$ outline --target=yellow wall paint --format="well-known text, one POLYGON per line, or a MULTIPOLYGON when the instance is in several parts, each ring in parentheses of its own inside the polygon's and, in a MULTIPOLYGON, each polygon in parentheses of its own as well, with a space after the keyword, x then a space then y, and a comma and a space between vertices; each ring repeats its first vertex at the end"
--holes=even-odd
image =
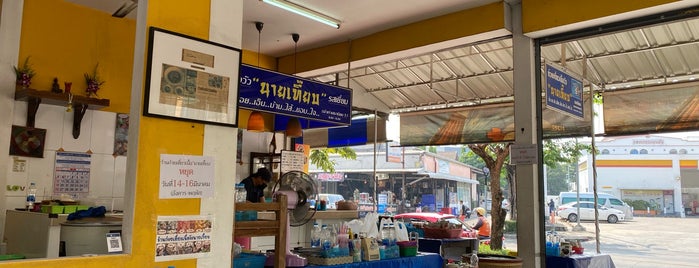
POLYGON ((242 63, 267 69, 272 70, 276 70, 276 58, 262 54, 261 53, 258 60, 258 54, 259 53, 247 50, 242 50, 242 63))
POLYGON ((348 49, 350 42, 345 42, 297 53, 295 66, 294 55, 282 57, 278 60, 278 70, 283 73, 296 73, 344 63, 349 60, 353 61, 427 45, 505 28, 504 6, 502 2, 498 2, 433 18, 403 26, 394 28, 351 41, 351 53, 348 49), (351 54, 351 59, 347 56, 351 54))
POLYGON ((522 0, 523 30, 526 33, 538 31, 556 27, 622 13, 637 10, 669 3, 676 2, 671 0, 646 0, 642 1, 634 0, 617 0, 613 1, 605 0, 589 0, 585 1, 569 0, 522 0))
POLYGON ((58 77, 59 85, 63 89, 65 80, 73 83, 71 93, 85 95, 86 84, 83 74, 92 72, 95 65, 99 63, 98 73, 106 82, 98 92, 98 97, 110 99, 110 107, 102 109, 110 112, 128 113, 130 94, 135 33, 135 20, 113 18, 108 14, 57 0, 47 0, 43 1, 25 1, 18 64, 22 64, 28 55, 37 74, 32 80, 31 88, 49 91, 54 77, 58 77))
MULTIPOLYGON (((98 12, 58 0, 25 1, 20 53, 20 63, 28 54, 38 73, 32 83, 33 88, 49 90, 53 77, 58 76, 61 82, 67 80, 73 81, 73 93, 85 92, 83 73, 91 71, 96 63, 100 64, 99 72, 106 82, 98 96, 111 99, 111 106, 105 110, 127 113, 129 108, 135 24, 133 20, 112 18, 109 14, 98 12)), ((161 154, 203 155, 203 145, 204 125, 149 117, 141 117, 138 156, 133 233, 133 253, 113 256, 82 258, 64 258, 49 260, 0 263, 0 267, 163 267, 171 265, 178 267, 196 267, 196 259, 155 263, 155 234, 157 217, 175 215, 200 215, 200 199, 159 199, 159 159, 161 154)), ((187 0, 149 0, 148 24, 208 40, 209 24, 209 1, 198 1, 196 6, 187 0)))

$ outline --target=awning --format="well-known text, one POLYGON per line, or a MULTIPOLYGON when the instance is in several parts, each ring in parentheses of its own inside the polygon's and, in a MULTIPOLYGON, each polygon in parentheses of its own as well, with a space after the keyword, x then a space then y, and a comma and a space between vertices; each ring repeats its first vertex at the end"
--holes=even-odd
POLYGON ((422 171, 418 172, 417 173, 417 174, 430 176, 430 178, 441 179, 449 180, 453 181, 462 182, 473 184, 478 184, 480 183, 476 180, 471 179, 452 175, 440 173, 427 172, 422 171))

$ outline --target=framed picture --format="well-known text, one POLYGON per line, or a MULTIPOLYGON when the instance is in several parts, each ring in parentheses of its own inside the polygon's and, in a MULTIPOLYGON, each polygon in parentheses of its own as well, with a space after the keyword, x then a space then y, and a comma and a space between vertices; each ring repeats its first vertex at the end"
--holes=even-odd
POLYGON ((43 158, 44 148, 45 145, 46 129, 43 129, 28 127, 13 125, 11 131, 9 155, 13 155, 29 157, 43 158))
POLYGON ((167 118, 226 126, 237 127, 237 109, 239 76, 241 57, 241 50, 232 47, 150 26, 144 106, 143 115, 147 116, 167 118))

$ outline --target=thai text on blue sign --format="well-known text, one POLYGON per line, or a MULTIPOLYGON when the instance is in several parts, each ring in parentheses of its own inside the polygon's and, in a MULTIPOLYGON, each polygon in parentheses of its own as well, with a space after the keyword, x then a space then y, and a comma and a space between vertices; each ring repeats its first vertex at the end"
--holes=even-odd
POLYGON ((584 112, 582 95, 583 85, 581 81, 562 71, 548 64, 546 66, 546 104, 548 108, 551 108, 580 119, 584 119, 584 112))
POLYGON ((299 77, 275 72, 247 65, 241 64, 239 96, 238 104, 240 108, 262 111, 279 114, 335 123, 339 125, 350 125, 351 121, 352 93, 350 89, 313 81, 299 77))

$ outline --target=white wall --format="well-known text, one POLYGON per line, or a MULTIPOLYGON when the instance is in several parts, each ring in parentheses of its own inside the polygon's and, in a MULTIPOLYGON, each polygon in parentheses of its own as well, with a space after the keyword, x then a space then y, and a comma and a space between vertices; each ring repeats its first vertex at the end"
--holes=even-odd
MULTIPOLYGON (((53 182, 55 153, 59 148, 67 151, 84 152, 91 151, 90 189, 87 197, 82 200, 90 205, 103 205, 109 210, 123 210, 124 187, 126 164, 126 156, 113 156, 113 149, 116 120, 116 113, 90 110, 85 113, 81 126, 81 132, 78 140, 72 137, 73 112, 66 112, 66 107, 53 105, 41 104, 36 115, 35 127, 47 129, 43 158, 11 156, 8 161, 10 167, 15 159, 26 160, 26 172, 14 172, 11 168, 6 171, 7 185, 27 186, 31 182, 36 182, 38 190, 37 200, 49 199, 58 196, 53 193, 53 182)), ((5 187, 6 209, 20 208, 24 206, 26 191, 9 191, 5 187)), ((23 101, 15 101, 13 125, 26 126, 27 103, 23 101)))

